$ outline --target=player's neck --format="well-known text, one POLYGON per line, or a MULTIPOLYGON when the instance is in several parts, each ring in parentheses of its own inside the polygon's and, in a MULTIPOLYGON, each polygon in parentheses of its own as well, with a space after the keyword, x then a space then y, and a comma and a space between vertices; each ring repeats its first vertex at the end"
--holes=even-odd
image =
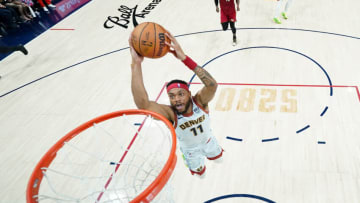
POLYGON ((192 113, 193 106, 193 102, 190 102, 190 104, 187 110, 183 113, 181 114, 185 115, 188 115, 192 113))

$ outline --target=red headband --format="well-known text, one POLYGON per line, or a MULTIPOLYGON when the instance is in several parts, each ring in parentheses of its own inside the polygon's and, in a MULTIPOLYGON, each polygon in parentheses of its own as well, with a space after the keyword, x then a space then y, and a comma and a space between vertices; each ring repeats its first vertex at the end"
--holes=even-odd
POLYGON ((182 83, 173 83, 167 87, 167 91, 168 93, 171 89, 176 88, 181 88, 186 90, 189 91, 189 89, 187 85, 182 83))

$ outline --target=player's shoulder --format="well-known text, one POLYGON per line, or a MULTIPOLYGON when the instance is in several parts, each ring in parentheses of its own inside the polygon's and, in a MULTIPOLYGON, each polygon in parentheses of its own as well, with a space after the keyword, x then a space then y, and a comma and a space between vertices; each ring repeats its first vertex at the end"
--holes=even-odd
POLYGON ((193 103, 205 112, 208 113, 208 105, 207 103, 203 103, 201 100, 200 96, 197 94, 196 95, 192 97, 193 103))

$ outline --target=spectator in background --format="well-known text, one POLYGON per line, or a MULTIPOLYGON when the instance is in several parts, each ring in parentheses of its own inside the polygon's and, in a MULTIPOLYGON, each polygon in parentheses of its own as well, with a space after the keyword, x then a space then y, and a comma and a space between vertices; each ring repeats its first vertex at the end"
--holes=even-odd
POLYGON ((56 9, 56 6, 51 3, 51 0, 37 0, 40 5, 41 9, 42 7, 45 12, 49 12, 50 11, 46 8, 48 7, 51 9, 54 9, 52 10, 56 9), (46 6, 47 4, 47 7, 46 6))
POLYGON ((37 16, 34 11, 33 9, 34 3, 32 0, 21 0, 23 3, 27 5, 30 12, 32 16, 32 17, 36 17, 37 16))
POLYGON ((0 23, 5 23, 3 24, 7 27, 5 28, 14 29, 19 28, 19 25, 16 24, 16 21, 18 17, 16 13, 13 9, 9 8, 7 8, 3 3, 2 5, 2 1, 0 0, 0 23))
POLYGON ((27 5, 28 4, 26 4, 19 0, 2 0, 5 4, 5 6, 10 7, 16 10, 20 14, 19 16, 22 22, 27 22, 31 20, 32 20, 33 17, 31 16, 30 11, 27 5))
POLYGON ((20 51, 25 55, 29 54, 28 53, 27 49, 22 45, 21 44, 17 46, 0 46, 0 53, 10 53, 14 51, 20 51))

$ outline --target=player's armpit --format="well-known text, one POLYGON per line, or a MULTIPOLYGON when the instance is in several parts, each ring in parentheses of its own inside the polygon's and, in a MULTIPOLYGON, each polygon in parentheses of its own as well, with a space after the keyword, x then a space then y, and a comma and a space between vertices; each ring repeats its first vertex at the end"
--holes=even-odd
POLYGON ((201 108, 207 111, 209 110, 208 107, 208 103, 211 99, 209 101, 205 102, 203 101, 199 93, 200 93, 201 89, 194 97, 194 99, 197 105, 200 105, 201 108))

